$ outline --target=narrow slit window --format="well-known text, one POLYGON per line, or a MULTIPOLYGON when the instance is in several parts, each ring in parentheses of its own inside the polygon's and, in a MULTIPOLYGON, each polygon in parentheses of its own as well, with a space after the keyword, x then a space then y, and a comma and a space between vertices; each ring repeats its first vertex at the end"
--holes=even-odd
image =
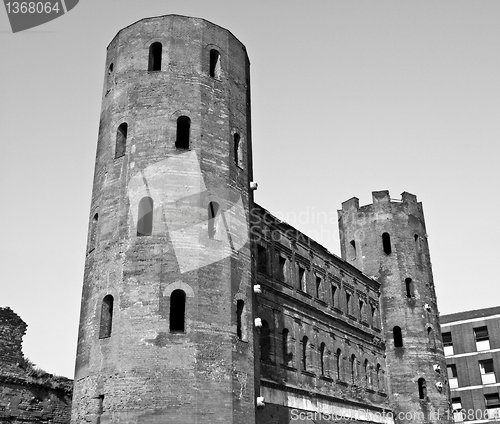
POLYGON ((291 358, 291 354, 289 350, 289 330, 285 328, 282 333, 282 352, 283 364, 288 365, 288 362, 289 364, 291 358))
POLYGON ((220 239, 220 219, 221 217, 219 204, 216 202, 210 202, 208 205, 208 237, 211 239, 220 239))
POLYGON ((370 372, 368 359, 365 359, 363 367, 364 369, 365 384, 367 387, 371 385, 371 377, 370 372))
POLYGON ((354 239, 350 241, 350 244, 352 248, 351 250, 352 252, 352 257, 355 258, 356 258, 356 243, 354 239))
POLYGON ((299 286, 300 290, 304 292, 305 294, 307 291, 307 280, 306 276, 307 276, 305 268, 300 265, 298 265, 298 270, 299 286))
POLYGON ((162 53, 162 44, 158 42, 152 43, 149 49, 149 56, 148 71, 160 71, 161 69, 162 53))
POLYGON ((307 363, 307 355, 308 341, 308 337, 306 336, 304 336, 302 340, 302 369, 303 371, 307 371, 308 370, 307 363))
POLYGON ((237 166, 242 167, 242 161, 241 142, 241 138, 239 134, 235 133, 233 137, 234 147, 234 161, 237 166))
POLYGON ((282 256, 279 256, 278 259, 278 280, 282 282, 286 282, 286 258, 282 256))
POLYGON ((128 125, 127 123, 123 123, 118 126, 116 136, 115 155, 115 159, 124 156, 126 151, 126 146, 128 129, 128 125))
POLYGON ((366 321, 365 316, 364 306, 364 302, 363 300, 359 300, 359 311, 360 321, 364 322, 366 321))
POLYGON ((210 52, 210 68, 209 73, 211 78, 212 77, 218 79, 220 78, 220 73, 221 69, 220 62, 220 53, 215 49, 211 49, 210 52))
POLYGON ((342 353, 340 349, 337 349, 336 354, 336 374, 337 380, 341 380, 341 367, 342 353))
POLYGON ((381 365, 379 364, 377 364, 376 368, 375 372, 376 370, 376 386, 378 390, 380 390, 382 389, 381 378, 381 365))
POLYGON ((337 307, 337 297, 336 299, 337 293, 337 286, 333 285, 331 287, 332 292, 331 295, 331 299, 332 305, 333 307, 337 307))
POLYGON ((399 347, 403 347, 403 343, 402 332, 401 328, 399 326, 395 326, 393 329, 393 335, 394 343, 394 347, 399 348, 399 347))
POLYGON ((113 304, 114 300, 112 295, 107 295, 102 299, 101 310, 101 315, 99 337, 100 339, 107 338, 111 336, 113 316, 113 304))
POLYGON ((353 354, 352 354, 350 359, 351 371, 351 382, 354 384, 356 382, 357 374, 357 360, 355 355, 353 354))
POLYGON ((179 149, 190 149, 190 127, 191 121, 189 117, 185 116, 180 116, 177 120, 177 129, 175 146, 179 149))
POLYGON ((261 345, 261 360, 266 361, 271 361, 271 332, 267 321, 263 320, 262 322, 262 326, 260 331, 261 335, 260 339, 261 345))
POLYGON ((145 197, 140 200, 138 207, 137 236, 149 236, 152 234, 153 220, 153 199, 150 197, 145 197))
POLYGON ((321 343, 320 348, 320 368, 321 376, 324 376, 325 374, 325 353, 326 347, 325 343, 321 343))
POLYGON ((316 276, 316 298, 320 299, 321 292, 322 278, 320 276, 316 276))
POLYGON ((427 329, 428 338, 429 348, 431 349, 435 349, 436 345, 435 341, 435 337, 434 333, 433 328, 429 326, 427 329))
POLYGON ((352 295, 350 293, 346 293, 346 308, 347 314, 351 314, 352 311, 352 307, 351 303, 352 295))
POLYGON ((414 287, 413 282, 411 278, 406 278, 405 281, 406 294, 407 298, 413 298, 414 296, 414 287))
POLYGON ((98 220, 99 218, 98 213, 95 213, 92 219, 90 234, 89 248, 89 252, 93 251, 95 249, 96 243, 97 234, 98 220))
POLYGON ((425 400, 427 397, 427 393, 426 380, 423 378, 419 378, 418 381, 418 385, 419 399, 421 400, 425 400))
POLYGON ((383 250, 386 255, 388 255, 392 253, 392 250, 390 237, 389 233, 386 232, 382 234, 383 250))
POLYGON ((170 298, 170 333, 185 333, 185 313, 186 295, 183 290, 177 289, 172 292, 170 298))
POLYGON ((237 314, 237 335, 238 339, 243 340, 245 337, 243 325, 244 303, 245 302, 241 299, 237 301, 236 316, 237 314))
POLYGON ((268 259, 267 250, 264 246, 258 245, 257 248, 257 271, 261 273, 268 274, 268 259))

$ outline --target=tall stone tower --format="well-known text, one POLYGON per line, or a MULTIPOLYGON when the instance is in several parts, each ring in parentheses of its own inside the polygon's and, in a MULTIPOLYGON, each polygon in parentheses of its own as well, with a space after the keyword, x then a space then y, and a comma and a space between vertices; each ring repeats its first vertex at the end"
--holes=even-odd
POLYGON ((443 348, 439 325, 438 312, 422 205, 413 194, 404 192, 401 201, 390 200, 388 191, 373 192, 373 204, 360 207, 358 198, 353 198, 343 203, 339 215, 339 222, 342 257, 368 275, 376 278, 381 284, 381 302, 383 329, 386 345, 386 359, 389 376, 388 382, 392 406, 396 414, 396 423, 440 423, 453 422, 449 417, 449 394, 443 348))
POLYGON ((249 62, 245 47, 228 31, 202 19, 170 15, 141 20, 121 30, 108 46, 92 198, 76 363, 72 423, 95 422, 195 424, 199 423, 255 423, 254 364, 251 270, 248 216, 253 201, 249 186, 252 179, 249 62))

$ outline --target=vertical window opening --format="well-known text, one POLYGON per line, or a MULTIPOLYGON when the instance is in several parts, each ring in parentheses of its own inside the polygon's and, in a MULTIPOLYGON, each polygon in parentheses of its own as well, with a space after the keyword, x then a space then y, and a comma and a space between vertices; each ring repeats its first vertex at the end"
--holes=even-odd
POLYGON ((278 280, 285 282, 286 280, 286 258, 279 256, 278 261, 278 280))
POLYGON ((220 53, 216 50, 211 48, 210 53, 210 68, 209 72, 210 76, 219 79, 220 77, 220 69, 221 71, 220 62, 220 53))
POLYGON ((352 296, 352 295, 348 293, 346 293, 346 304, 347 314, 351 314, 352 310, 351 302, 352 296))
POLYGON ((266 274, 268 274, 268 265, 267 250, 264 246, 258 245, 257 248, 257 271, 266 274))
POLYGON ((363 366, 364 369, 365 385, 368 387, 371 383, 370 373, 368 359, 365 359, 363 366))
POLYGON ((262 325, 260 332, 261 352, 261 360, 266 361, 271 361, 271 332, 267 321, 263 320, 262 325))
POLYGON ((237 317, 237 335, 238 339, 242 340, 244 339, 243 322, 242 324, 243 319, 244 305, 244 301, 242 300, 238 300, 237 303, 236 313, 237 317))
POLYGON ((308 337, 306 336, 304 336, 302 340, 302 369, 303 371, 307 371, 307 355, 308 341, 308 337))
POLYGON ((431 349, 435 349, 436 346, 435 343, 434 331, 433 331, 432 327, 429 326, 427 329, 428 337, 429 348, 431 349))
POLYGON ((475 328, 473 329, 475 337, 476 345, 476 350, 479 351, 490 350, 490 344, 488 330, 486 326, 482 326, 484 327, 475 328))
POLYGON ((234 160, 235 164, 241 168, 243 167, 242 148, 240 135, 236 132, 233 137, 234 145, 234 160))
POLYGON ((351 381, 354 385, 355 384, 357 375, 357 363, 356 356, 353 354, 352 354, 350 359, 351 371, 351 381))
POLYGON ((102 299, 101 310, 101 316, 99 336, 100 339, 111 337, 113 314, 113 300, 114 302, 113 296, 107 295, 102 299))
POLYGON ((350 241, 350 245, 352 246, 352 257, 355 258, 356 258, 356 243, 354 239, 350 241))
POLYGON ((382 389, 381 380, 381 365, 379 364, 377 364, 376 369, 376 386, 378 390, 380 390, 382 389))
POLYGON ((162 44, 158 42, 152 43, 149 49, 149 56, 148 71, 160 71, 161 69, 162 51, 162 44))
POLYGON ((128 125, 127 123, 123 123, 118 126, 116 135, 115 154, 115 159, 124 156, 126 151, 126 145, 128 129, 128 125))
POLYGON ((484 395, 487 415, 485 418, 487 418, 490 420, 495 419, 495 423, 500 417, 500 398, 499 393, 493 393, 484 395))
POLYGON ((398 348, 399 347, 403 347, 403 341, 401 328, 399 326, 395 326, 393 329, 394 347, 398 348))
POLYGON ((452 337, 451 332, 445 332, 441 334, 443 335, 442 336, 444 348, 444 352, 445 356, 447 356, 454 355, 454 351, 452 337))
POLYGON ((191 121, 189 117, 185 116, 180 116, 177 120, 177 129, 175 147, 181 149, 190 149, 190 127, 191 121))
POLYGON ((316 276, 316 298, 320 298, 321 291, 321 287, 322 279, 320 276, 316 276))
POLYGON ((103 412, 103 407, 104 395, 99 395, 97 398, 97 417, 96 424, 100 424, 101 423, 101 419, 103 412))
POLYGON ((291 358, 291 354, 290 354, 288 346, 289 342, 289 330, 285 328, 282 333, 282 351, 283 363, 287 366, 291 358))
POLYGON ((140 200, 138 207, 137 236, 149 236, 152 234, 153 218, 153 199, 150 197, 145 197, 140 200))
POLYGON ((405 280, 406 294, 407 298, 413 298, 414 296, 414 289, 413 282, 411 278, 406 278, 405 280))
POLYGON ((450 389, 458 388, 459 387, 458 380, 457 369, 455 364, 449 364, 451 365, 447 365, 447 373, 450 389))
POLYGON ((95 249, 97 233, 98 219, 98 213, 95 213, 92 220, 90 234, 89 248, 89 252, 90 252, 95 249))
POLYGON ((418 378, 418 383, 419 399, 421 400, 425 400, 427 397, 427 391, 426 382, 424 378, 420 378, 419 380, 418 378))
POLYGON ((209 202, 208 207, 208 237, 213 240, 214 238, 219 239, 220 234, 218 232, 220 224, 220 220, 221 216, 219 210, 220 208, 218 202, 209 202))
POLYGON ((170 296, 170 333, 185 333, 185 313, 186 295, 183 290, 177 289, 172 292, 170 296))
POLYGON ((337 307, 336 297, 337 293, 337 287, 334 285, 331 286, 332 292, 331 299, 332 305, 333 307, 337 307))
POLYGON ((387 255, 391 254, 392 250, 391 246, 391 242, 389 233, 386 232, 382 234, 383 250, 386 255, 387 255))
POLYGON ((324 376, 325 374, 325 351, 326 347, 325 343, 321 343, 320 348, 320 368, 321 376, 324 376))
POLYGON ((306 272, 305 268, 303 268, 300 264, 299 266, 299 271, 298 275, 299 279, 299 284, 300 290, 304 292, 305 293, 307 293, 307 289, 306 272))
POLYGON ((341 380, 341 359, 342 353, 340 349, 337 349, 336 354, 336 374, 337 380, 341 380))
POLYGON ((364 304, 363 300, 360 299, 359 302, 359 307, 360 321, 364 322, 366 321, 364 313, 364 304))
POLYGON ((479 361, 480 373, 481 374, 482 384, 491 384, 496 383, 496 379, 494 370, 493 359, 486 359, 488 360, 483 360, 479 361))

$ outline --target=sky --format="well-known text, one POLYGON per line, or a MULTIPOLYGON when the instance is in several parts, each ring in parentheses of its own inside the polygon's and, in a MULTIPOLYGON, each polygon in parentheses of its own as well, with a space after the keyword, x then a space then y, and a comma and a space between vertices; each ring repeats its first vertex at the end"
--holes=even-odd
POLYGON ((106 47, 120 29, 145 17, 178 14, 204 18, 230 30, 247 48, 251 63, 251 84, 254 179, 259 183, 256 202, 340 255, 336 212, 343 202, 356 195, 362 205, 371 203, 371 191, 389 190, 392 198, 399 199, 403 190, 414 194, 423 202, 440 314, 444 314, 499 305, 499 277, 490 268, 500 257, 499 193, 500 123, 500 5, 497 0, 390 1, 386 0, 266 0, 170 0, 83 0, 66 15, 28 31, 12 34, 5 11, 0 11, 0 183, 2 235, 0 246, 0 307, 11 307, 29 326, 23 342, 25 356, 48 372, 73 378, 93 173, 105 66, 106 47))

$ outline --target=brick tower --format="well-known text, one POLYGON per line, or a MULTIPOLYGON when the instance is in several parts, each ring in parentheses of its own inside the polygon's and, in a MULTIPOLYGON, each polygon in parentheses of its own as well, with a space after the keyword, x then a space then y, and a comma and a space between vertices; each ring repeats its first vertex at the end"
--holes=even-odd
POLYGON ((75 374, 72 423, 95 422, 194 424, 198 423, 255 424, 254 365, 251 271, 248 218, 252 200, 249 184, 252 178, 249 79, 249 63, 245 47, 228 31, 202 19, 171 15, 141 20, 121 30, 108 46, 90 217, 75 374))
POLYGON ((449 417, 449 388, 447 384, 446 371, 429 251, 422 206, 412 194, 404 192, 401 201, 390 200, 388 191, 373 192, 373 204, 360 207, 358 198, 353 198, 343 203, 339 215, 339 222, 342 257, 368 275, 377 279, 381 284, 381 301, 383 332, 386 343, 386 360, 389 377, 388 382, 392 406, 395 412, 396 423, 447 423, 452 421, 449 417))

